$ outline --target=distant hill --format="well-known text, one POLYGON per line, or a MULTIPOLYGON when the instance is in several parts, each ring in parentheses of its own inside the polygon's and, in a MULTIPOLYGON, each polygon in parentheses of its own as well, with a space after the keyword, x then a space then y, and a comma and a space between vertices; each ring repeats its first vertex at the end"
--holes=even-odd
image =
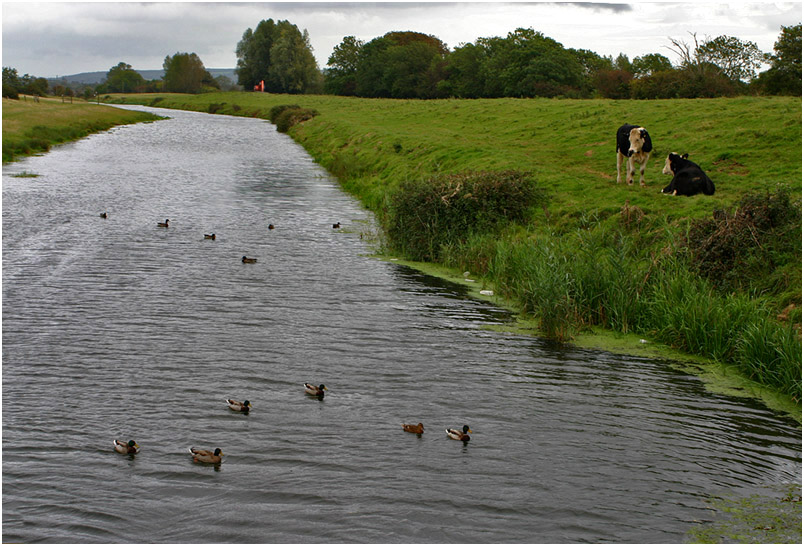
MULTIPOLYGON (((81 84, 96 85, 102 83, 106 78, 108 71, 99 71, 97 72, 87 72, 59 77, 49 79, 50 84, 58 83, 81 84)), ((235 84, 237 81, 237 77, 235 73, 235 69, 207 69, 213 77, 224 76, 229 77, 235 84)), ((158 70, 136 70, 146 80, 162 79, 165 70, 160 69, 158 70)))

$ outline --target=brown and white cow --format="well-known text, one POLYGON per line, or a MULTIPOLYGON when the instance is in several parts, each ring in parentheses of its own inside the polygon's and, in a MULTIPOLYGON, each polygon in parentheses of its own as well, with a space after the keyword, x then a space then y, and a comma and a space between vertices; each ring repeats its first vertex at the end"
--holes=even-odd
POLYGON ((620 171, 623 160, 627 160, 627 174, 626 181, 628 185, 633 184, 633 178, 635 171, 634 163, 640 164, 640 185, 645 187, 644 174, 646 166, 652 150, 652 143, 646 128, 635 125, 625 124, 618 129, 616 137, 617 159, 617 183, 621 182, 621 175, 620 171))

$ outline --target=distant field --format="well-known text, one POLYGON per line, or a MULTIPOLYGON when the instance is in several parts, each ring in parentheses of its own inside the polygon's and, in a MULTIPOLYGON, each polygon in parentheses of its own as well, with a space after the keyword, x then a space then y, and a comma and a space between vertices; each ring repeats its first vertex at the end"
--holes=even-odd
POLYGON ((343 184, 374 207, 386 186, 408 178, 425 177, 444 171, 514 169, 532 171, 551 194, 550 214, 574 216, 594 212, 605 216, 619 211, 626 201, 647 213, 656 212, 672 218, 709 216, 714 208, 728 208, 747 190, 773 190, 778 183, 789 188, 794 195, 801 196, 801 99, 790 97, 752 97, 647 101, 523 99, 442 100, 426 101, 231 92, 200 95, 131 95, 113 99, 162 106, 266 118, 271 107, 286 103, 315 109, 321 114, 290 131, 324 167, 340 177, 343 184), (646 172, 647 188, 616 183, 615 130, 625 122, 644 125, 652 136, 654 150, 646 172), (689 154, 712 178, 717 188, 714 197, 673 198, 659 193, 671 178, 660 173, 666 156, 670 151, 689 154))
POLYGON ((72 103, 62 103, 60 99, 41 99, 38 103, 31 100, 13 100, 3 98, 3 162, 13 161, 19 157, 49 150, 52 145, 78 139, 92 133, 102 131, 117 125, 160 119, 150 114, 123 110, 116 108, 79 101, 72 103))

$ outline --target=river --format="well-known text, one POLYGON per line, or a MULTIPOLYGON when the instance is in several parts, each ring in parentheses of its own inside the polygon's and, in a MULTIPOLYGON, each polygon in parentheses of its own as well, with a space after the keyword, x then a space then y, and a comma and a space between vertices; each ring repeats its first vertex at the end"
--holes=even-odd
POLYGON ((681 542, 689 528, 711 519, 708 496, 801 481, 801 430, 796 422, 753 401, 706 392, 700 379, 677 370, 669 362, 579 349, 488 328, 512 321, 508 312, 467 296, 465 288, 371 256, 372 217, 293 141, 262 120, 136 107, 171 116, 169 120, 116 128, 3 167, 3 542, 223 542, 228 543, 419 542, 681 542), (219 466, 193 463, 188 447, 221 448, 225 457, 219 466), (113 439, 136 440, 142 451, 133 457, 114 452, 113 439), (471 426, 470 442, 449 440, 445 427, 471 426), (303 382, 324 383, 329 390, 322 400, 304 394, 303 382), (225 399, 251 400, 250 414, 230 412, 225 399), (401 431, 402 422, 425 423, 422 436, 401 431))

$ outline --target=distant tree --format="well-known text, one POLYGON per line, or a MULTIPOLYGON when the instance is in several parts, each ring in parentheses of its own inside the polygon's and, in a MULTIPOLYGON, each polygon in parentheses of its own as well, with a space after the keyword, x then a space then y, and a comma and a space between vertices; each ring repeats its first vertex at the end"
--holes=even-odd
POLYGON ((447 96, 467 98, 479 98, 483 96, 485 86, 481 67, 485 57, 485 51, 483 47, 476 44, 468 43, 459 45, 446 59, 445 72, 445 78, 439 82, 440 90, 447 96))
POLYGON ((355 76, 355 92, 358 96, 371 97, 412 98, 433 98, 439 95, 438 81, 443 75, 448 49, 440 40, 430 35, 409 32, 390 32, 365 44, 361 49, 355 76))
POLYGON ((145 84, 144 78, 128 64, 121 62, 107 72, 105 85, 106 91, 112 93, 116 92, 123 93, 129 93, 134 92, 140 87, 145 84))
POLYGON ((593 79, 594 86, 601 97, 616 99, 625 99, 631 97, 630 84, 634 75, 629 71, 618 69, 612 70, 601 70, 596 73, 593 79))
POLYGON ((297 26, 285 21, 280 21, 277 26, 277 33, 270 51, 271 62, 268 73, 271 90, 278 92, 299 94, 319 90, 321 75, 310 44, 307 31, 300 32, 297 26))
POLYGON ((340 44, 336 46, 328 59, 327 67, 325 74, 324 88, 327 93, 339 95, 354 95, 356 88, 356 76, 362 48, 365 43, 353 36, 346 36, 340 44))
POLYGON ((780 35, 774 46, 774 53, 768 56, 771 66, 769 70, 760 74, 757 82, 764 92, 775 95, 779 94, 801 96, 802 90, 802 25, 800 24, 788 27, 782 26, 780 35))
POLYGON ((163 65, 165 73, 163 77, 164 87, 164 91, 168 92, 185 93, 197 93, 201 92, 203 83, 209 83, 214 81, 210 74, 206 70, 200 58, 194 53, 181 53, 177 52, 174 56, 166 56, 163 65))
POLYGON ((721 66, 712 62, 713 57, 709 57, 706 49, 701 49, 706 42, 700 44, 695 33, 691 33, 694 44, 689 44, 683 40, 670 38, 672 45, 668 47, 678 54, 680 62, 678 71, 680 78, 677 82, 678 96, 682 98, 711 97, 734 95, 737 91, 736 81, 729 78, 721 66))
POLYGON ((764 60, 764 55, 754 42, 740 40, 739 38, 724 35, 710 40, 706 40, 703 44, 699 45, 696 51, 696 56, 698 63, 710 63, 720 68, 729 79, 735 82, 742 81, 746 82, 756 78, 756 71, 761 65, 764 60))
POLYGON ((617 70, 628 72, 632 74, 635 72, 630 61, 627 55, 620 53, 614 61, 614 69, 617 70))
POLYGON ((5 98, 17 99, 19 95, 21 85, 17 70, 17 69, 10 67, 2 67, 2 96, 5 98))
POLYGON ((236 48, 238 83, 248 90, 254 89, 256 85, 265 82, 266 91, 281 93, 304 93, 319 90, 321 85, 321 76, 313 54, 307 31, 301 32, 298 27, 287 21, 280 21, 275 23, 271 18, 260 22, 254 31, 247 29, 236 48))
POLYGON ((636 57, 631 64, 632 71, 635 77, 649 76, 658 72, 670 70, 673 68, 671 61, 665 56, 657 53, 649 54, 640 57, 636 57))

